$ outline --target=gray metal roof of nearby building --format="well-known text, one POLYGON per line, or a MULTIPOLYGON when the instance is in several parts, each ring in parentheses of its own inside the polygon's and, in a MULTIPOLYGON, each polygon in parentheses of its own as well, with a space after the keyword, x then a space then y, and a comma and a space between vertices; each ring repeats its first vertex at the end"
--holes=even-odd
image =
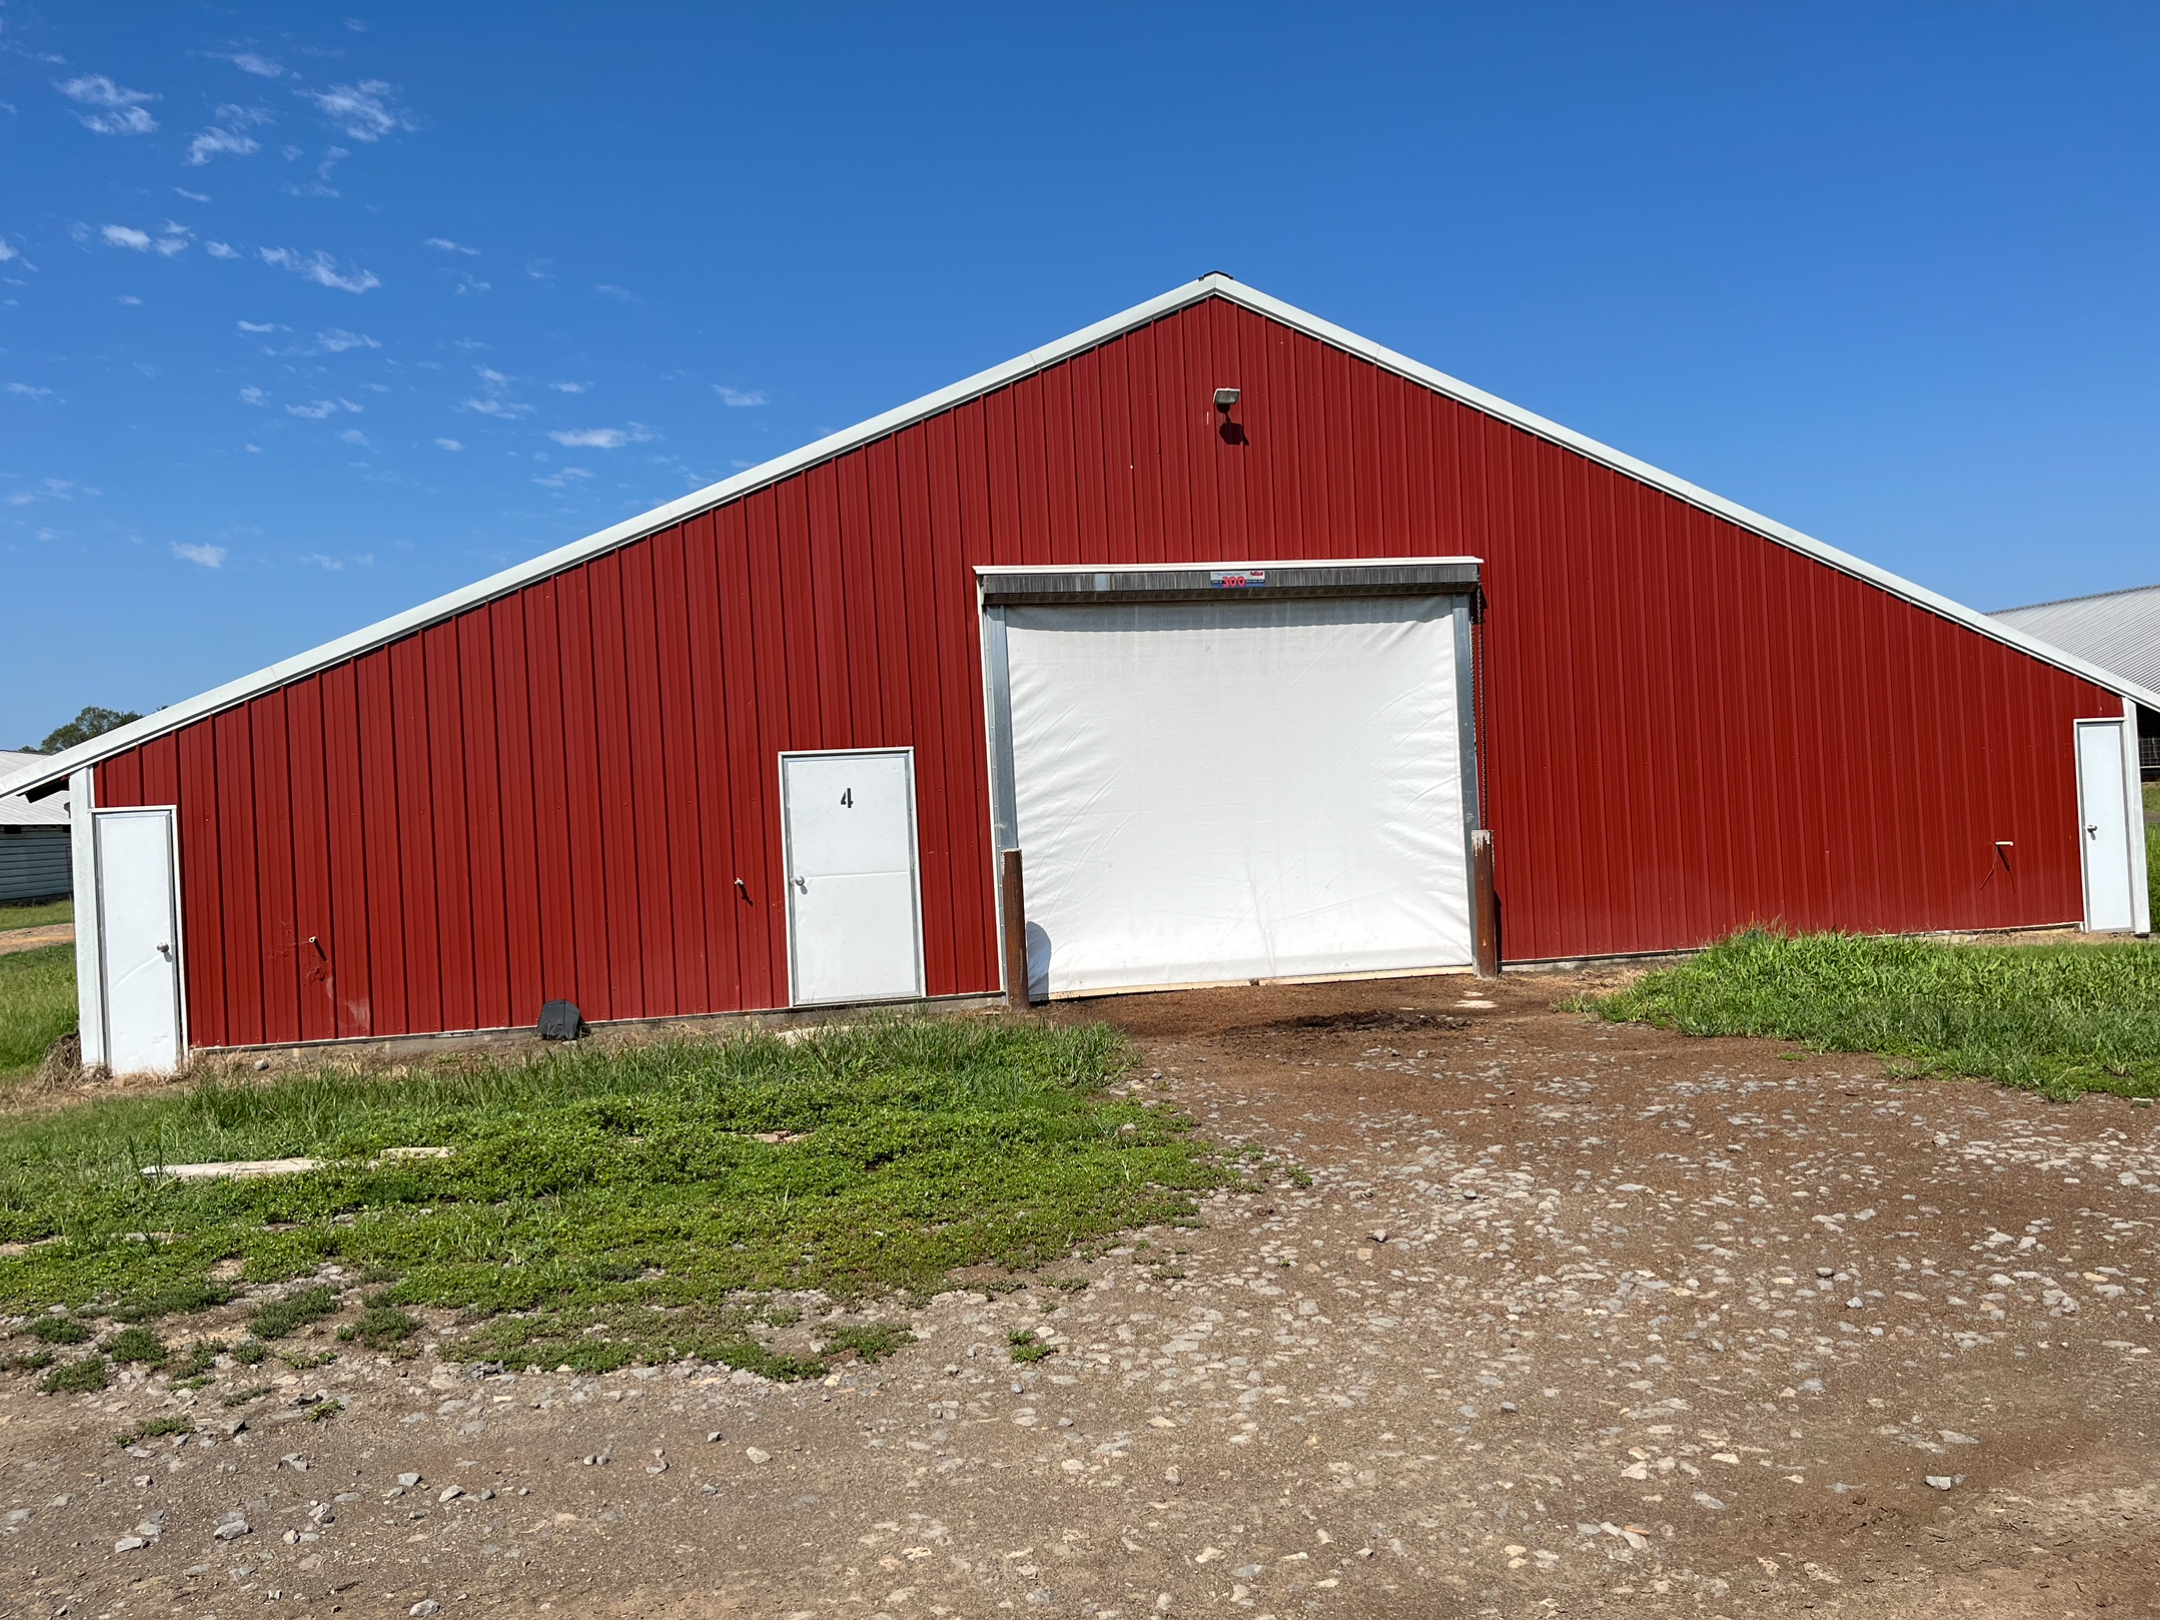
POLYGON ((2150 690, 2160 688, 2160 584, 2078 597, 2001 610, 1991 617, 2150 690))
MULTIPOLYGON (((17 795, 0 799, 0 826, 23 827, 68 826, 70 818, 68 797, 62 794, 31 803, 17 795)), ((0 780, 42 762, 44 756, 27 753, 0 750, 0 780)))

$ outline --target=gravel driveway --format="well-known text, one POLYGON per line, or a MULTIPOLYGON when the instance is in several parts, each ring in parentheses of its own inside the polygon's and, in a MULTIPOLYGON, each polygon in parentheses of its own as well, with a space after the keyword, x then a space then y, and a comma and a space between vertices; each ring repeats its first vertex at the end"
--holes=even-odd
POLYGON ((1133 1084, 1192 1113, 1209 1136, 1266 1154, 1272 1185, 1210 1200, 1196 1229, 1160 1229, 1010 1293, 952 1292, 907 1316, 922 1338, 886 1362, 795 1387, 689 1365, 593 1377, 498 1373, 350 1353, 235 1408, 137 1376, 101 1396, 45 1397, 0 1378, 0 1610, 27 1615, 478 1614, 845 1616, 1442 1615, 2089 1614, 2160 1610, 2160 1454, 2155 1454, 2152 1287, 2160 1166, 2155 1110, 2101 1097, 2063 1106, 1978 1082, 1894 1082, 1875 1062, 1595 1024, 1551 1006, 1588 979, 1520 975, 1493 988, 1462 977, 1128 998, 1081 1010, 1127 1026, 1148 1058, 1133 1084), (201 1432, 119 1450, 114 1431, 190 1400, 201 1432), (1008 1336, 1026 1330, 1056 1353, 1015 1364, 1008 1336))

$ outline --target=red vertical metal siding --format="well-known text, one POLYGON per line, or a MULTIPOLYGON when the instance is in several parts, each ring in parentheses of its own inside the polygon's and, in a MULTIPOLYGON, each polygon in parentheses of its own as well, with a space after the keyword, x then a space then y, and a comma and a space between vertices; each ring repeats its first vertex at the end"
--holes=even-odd
POLYGON ((995 986, 986 759, 972 565, 1471 554, 1486 559, 1484 775, 1508 958, 1520 960, 1684 948, 1744 924, 1912 930, 2066 923, 2082 913, 2071 722, 2121 712, 2112 694, 1582 457, 1223 300, 1208 300, 802 473, 103 763, 99 803, 179 805, 191 1039, 221 1045, 531 1024, 543 999, 568 996, 596 1020, 768 1007, 788 999, 776 761, 782 750, 909 745, 916 750, 927 982, 934 996, 995 986), (1244 390, 1229 436, 1210 401, 1226 383, 1244 390))

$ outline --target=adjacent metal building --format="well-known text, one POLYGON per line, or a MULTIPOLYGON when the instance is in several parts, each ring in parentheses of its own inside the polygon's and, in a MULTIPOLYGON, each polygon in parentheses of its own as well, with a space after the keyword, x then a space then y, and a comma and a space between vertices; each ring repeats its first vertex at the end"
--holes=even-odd
MULTIPOLYGON (((70 820, 66 798, 57 796, 32 804, 20 798, 0 798, 0 902, 66 897, 71 891, 70 820)), ((41 762, 42 755, 0 750, 0 780, 41 762)))
MULTIPOLYGON (((2149 689, 2160 690, 2160 584, 2052 601, 1999 611, 1993 615, 1998 621, 2074 654, 2099 667, 2114 671, 2121 679, 2149 689)), ((2144 780, 2160 779, 2160 714, 2148 708, 2140 711, 2140 766, 2144 780)))
POLYGON ((2147 925, 2142 839, 2131 838, 2136 684, 1233 281, 1211 275, 933 396, 32 767, 0 792, 72 784, 77 872, 86 1056, 152 1068, 192 1049, 520 1027, 558 996, 603 1022, 1001 988, 1000 849, 1025 853, 1029 975, 1050 995, 1179 983, 1443 969, 1464 963, 1471 841, 1490 833, 1503 957, 1515 962, 1678 950, 1753 922, 1872 931, 2147 925), (170 1036, 135 1033, 167 995, 170 1036))

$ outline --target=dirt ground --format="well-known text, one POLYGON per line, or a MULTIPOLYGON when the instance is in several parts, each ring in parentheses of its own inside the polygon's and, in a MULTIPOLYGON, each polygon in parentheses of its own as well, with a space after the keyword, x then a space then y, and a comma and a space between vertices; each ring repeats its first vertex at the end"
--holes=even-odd
POLYGON ((274 1392, 237 1409, 136 1376, 102 1396, 47 1397, 0 1378, 0 1608, 14 1615, 493 1614, 828 1616, 1566 1616, 1595 1613, 2071 1616, 2160 1613, 2160 1455, 2154 1448, 2153 1230, 2160 1213, 2160 1112, 2101 1097, 2062 1106, 1980 1082, 1896 1082, 1874 1061, 1801 1055, 1775 1042, 1688 1039, 1551 1010, 1592 978, 1522 975, 1493 986, 1456 978, 1126 998, 1056 1014, 1109 1016, 1143 1044, 1137 1087, 1181 1105, 1219 1142, 1254 1145, 1311 1177, 1208 1200, 1202 1220, 998 1296, 955 1291, 909 1317, 922 1339, 880 1365, 788 1387, 709 1367, 525 1376, 353 1353, 304 1374, 277 1366, 274 1392), (121 1451, 114 1431, 191 1399, 203 1431, 121 1451), (1029 1328, 1057 1352, 1017 1366, 1006 1335, 1029 1328))

